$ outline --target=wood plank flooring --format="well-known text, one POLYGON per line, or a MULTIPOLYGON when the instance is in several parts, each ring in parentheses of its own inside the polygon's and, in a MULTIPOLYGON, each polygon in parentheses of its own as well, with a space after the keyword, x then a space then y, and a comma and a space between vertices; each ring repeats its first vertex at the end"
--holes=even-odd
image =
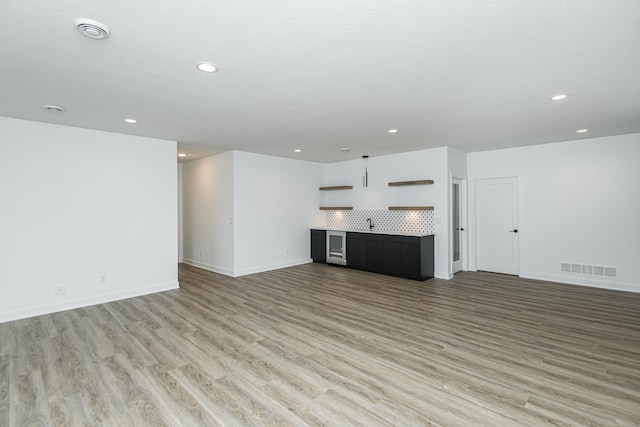
POLYGON ((344 426, 534 426, 557 425, 586 426, 640 426, 640 295, 522 279, 487 273, 459 273, 454 280, 417 282, 318 264, 311 264, 233 279, 185 265, 180 266, 181 289, 90 307, 0 324, 0 426, 344 426))

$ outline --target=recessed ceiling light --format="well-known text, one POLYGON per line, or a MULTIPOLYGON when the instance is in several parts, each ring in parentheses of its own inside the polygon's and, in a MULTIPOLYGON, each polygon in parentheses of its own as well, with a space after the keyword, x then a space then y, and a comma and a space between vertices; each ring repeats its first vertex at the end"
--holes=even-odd
POLYGON ((139 122, 135 119, 131 119, 130 118, 123 120, 127 123, 134 124, 139 122))
POLYGON ((564 99, 568 98, 569 95, 567 94, 559 94, 554 96, 553 97, 552 95, 551 100, 556 101, 564 100, 564 99))
POLYGON ((178 153, 178 157, 185 157, 188 156, 184 153, 178 153))
POLYGON ((214 64, 206 62, 201 62, 197 64, 197 67, 200 71, 208 73, 214 73, 218 71, 218 69, 214 64))
POLYGON ((393 134, 398 133, 398 129, 389 129, 387 132, 391 134, 393 134))
POLYGON ((302 151, 301 149, 294 149, 294 152, 299 153, 303 152, 302 151))
POLYGON ((59 113, 64 111, 64 108, 59 106, 50 104, 51 105, 44 105, 43 108, 48 111, 51 112, 55 113, 59 113))
POLYGON ((346 147, 345 147, 340 150, 344 152, 349 152, 350 150, 350 148, 346 147))
POLYGON ((588 129, 584 128, 583 129, 579 129, 575 131, 578 133, 583 133, 588 132, 588 129))
POLYGON ((110 31, 106 25, 94 20, 83 18, 78 18, 74 20, 76 27, 80 33, 89 38, 99 40, 105 39, 110 36, 110 31))

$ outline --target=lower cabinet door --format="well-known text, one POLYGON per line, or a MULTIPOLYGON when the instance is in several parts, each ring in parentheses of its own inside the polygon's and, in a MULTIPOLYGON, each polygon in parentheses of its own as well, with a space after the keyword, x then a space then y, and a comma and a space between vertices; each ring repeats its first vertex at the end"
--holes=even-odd
POLYGON ((418 279, 420 275, 420 247, 418 238, 401 236, 387 236, 389 237, 384 246, 384 269, 383 273, 394 276, 414 279, 418 279))
POLYGON ((321 263, 326 263, 326 230, 319 230, 311 229, 311 257, 314 262, 321 263))
POLYGON ((369 235, 367 241, 367 271, 384 274, 385 255, 384 246, 387 236, 383 235, 369 235))
POLYGON ((402 253, 402 268, 404 273, 403 277, 417 280, 421 278, 420 246, 419 238, 414 238, 412 242, 408 243, 403 243, 401 251, 402 253))
POLYGON ((347 266, 351 268, 362 270, 367 270, 367 235, 362 233, 354 233, 348 232, 346 239, 346 250, 347 266))

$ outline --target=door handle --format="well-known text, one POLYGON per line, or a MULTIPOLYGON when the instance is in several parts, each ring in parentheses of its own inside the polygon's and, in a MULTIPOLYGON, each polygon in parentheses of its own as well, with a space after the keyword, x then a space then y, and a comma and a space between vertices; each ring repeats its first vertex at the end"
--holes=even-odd
POLYGON ((510 232, 514 233, 518 233, 518 229, 513 229, 515 230, 510 230, 510 232))
POLYGON ((463 231, 466 229, 462 228, 456 228, 456 231, 463 231))

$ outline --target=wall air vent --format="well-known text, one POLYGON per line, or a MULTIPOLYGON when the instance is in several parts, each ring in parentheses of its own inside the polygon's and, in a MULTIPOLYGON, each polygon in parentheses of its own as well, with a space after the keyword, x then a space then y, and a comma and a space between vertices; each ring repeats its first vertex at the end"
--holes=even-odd
POLYGON ((74 22, 76 27, 80 33, 89 38, 99 40, 106 39, 110 34, 110 30, 103 24, 99 22, 89 19, 81 18, 77 18, 74 22))
POLYGON ((560 271, 567 273, 576 273, 588 275, 609 277, 613 278, 617 277, 617 267, 607 266, 602 266, 586 264, 579 264, 575 263, 561 262, 560 267, 560 271))

